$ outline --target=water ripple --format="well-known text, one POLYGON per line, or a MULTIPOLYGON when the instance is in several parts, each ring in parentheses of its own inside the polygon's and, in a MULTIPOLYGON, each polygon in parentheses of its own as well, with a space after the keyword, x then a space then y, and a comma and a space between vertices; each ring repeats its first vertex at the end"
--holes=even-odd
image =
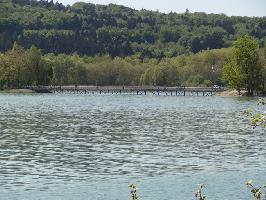
POLYGON ((54 184, 58 182, 85 181, 95 177, 104 178, 119 176, 123 175, 149 177, 165 174, 189 174, 200 171, 230 171, 253 168, 260 168, 266 165, 266 142, 263 130, 258 129, 254 131, 240 123, 242 119, 241 111, 248 106, 255 106, 255 101, 242 101, 234 98, 206 97, 199 98, 185 97, 123 96, 111 96, 105 95, 101 96, 71 95, 8 95, 0 94, 0 178, 4 189, 11 189, 22 186, 29 189, 39 187, 45 190, 45 185, 54 184))

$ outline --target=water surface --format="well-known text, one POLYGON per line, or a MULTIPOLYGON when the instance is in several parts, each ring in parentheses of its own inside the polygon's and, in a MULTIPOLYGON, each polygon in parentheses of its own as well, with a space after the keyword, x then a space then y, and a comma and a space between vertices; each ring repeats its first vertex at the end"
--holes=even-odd
POLYGON ((249 128, 243 120, 242 111, 249 107, 256 107, 256 99, 250 99, 223 97, 186 97, 119 95, 37 94, 24 95, 0 94, 0 199, 25 199, 29 200, 42 199, 67 199, 120 200, 129 199, 129 192, 127 185, 132 182, 136 183, 139 187, 140 199, 155 200, 193 199, 193 192, 199 183, 204 182, 207 186, 208 199, 239 199, 251 199, 244 185, 245 181, 252 178, 259 184, 266 182, 266 151, 265 130, 249 128))

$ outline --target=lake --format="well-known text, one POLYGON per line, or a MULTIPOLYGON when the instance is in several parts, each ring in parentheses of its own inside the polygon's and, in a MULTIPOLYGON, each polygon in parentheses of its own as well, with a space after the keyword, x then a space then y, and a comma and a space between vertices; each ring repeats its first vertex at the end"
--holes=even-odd
POLYGON ((193 199, 193 193, 197 188, 197 184, 202 183, 206 184, 207 199, 218 200, 240 199, 247 200, 253 198, 244 184, 247 180, 252 179, 258 184, 266 184, 266 149, 265 130, 259 128, 253 129, 247 125, 242 113, 248 107, 257 107, 256 99, 225 97, 177 97, 149 95, 145 96, 131 95, 106 95, 58 94, 6 94, 0 93, 0 199, 37 200, 51 199, 62 200, 125 200, 130 198, 128 185, 133 182, 139 187, 139 200, 184 200, 193 199))

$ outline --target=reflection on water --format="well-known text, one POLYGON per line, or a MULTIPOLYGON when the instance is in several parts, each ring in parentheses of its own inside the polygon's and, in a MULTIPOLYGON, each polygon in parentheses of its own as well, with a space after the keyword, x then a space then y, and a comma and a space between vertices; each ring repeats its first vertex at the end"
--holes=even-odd
MULTIPOLYGON (((182 177, 193 182, 193 176, 203 177, 207 174, 213 174, 219 176, 224 173, 239 174, 250 171, 255 173, 257 169, 263 169, 266 165, 266 144, 264 131, 259 129, 253 130, 242 123, 241 111, 250 105, 255 107, 255 100, 240 100, 236 98, 208 97, 177 97, 155 96, 113 95, 57 95, 53 94, 43 95, 14 95, 0 94, 0 193, 11 191, 9 199, 36 199, 36 190, 53 199, 84 199, 84 194, 95 194, 93 199, 106 199, 107 190, 114 192, 116 185, 127 184, 129 180, 143 180, 152 183, 157 177, 167 185, 176 181, 169 181, 174 177, 182 177), (95 191, 88 191, 89 187, 95 191), (105 193, 101 192, 104 187, 105 193)), ((152 199, 160 199, 164 194, 160 195, 152 199)), ((113 194, 112 199, 120 199, 113 194)))

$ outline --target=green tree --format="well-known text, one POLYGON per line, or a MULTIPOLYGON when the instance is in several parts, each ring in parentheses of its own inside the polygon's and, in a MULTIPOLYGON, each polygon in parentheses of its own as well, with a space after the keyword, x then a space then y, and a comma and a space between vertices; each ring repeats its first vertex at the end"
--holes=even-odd
POLYGON ((143 10, 139 11, 129 8, 112 4, 108 5, 97 5, 88 3, 78 2, 70 6, 65 6, 60 3, 48 0, 0 0, 0 51, 4 52, 12 48, 13 41, 16 41, 25 48, 30 48, 34 43, 43 53, 70 54, 76 52, 81 55, 95 56, 97 54, 108 54, 114 57, 118 56, 123 57, 136 53, 141 55, 143 59, 148 58, 155 58, 172 57, 186 53, 197 52, 207 49, 214 49, 231 46, 234 39, 239 36, 247 35, 251 35, 263 42, 265 35, 265 27, 266 17, 259 18, 243 17, 229 17, 223 14, 192 13, 188 12, 184 14, 172 13, 167 14, 156 12, 143 10))
POLYGON ((237 63, 233 60, 224 65, 223 78, 223 80, 227 81, 229 87, 233 88, 237 90, 240 96, 240 92, 242 85, 243 87, 244 79, 244 74, 241 70, 241 68, 237 66, 237 63))
POLYGON ((46 79, 42 77, 45 76, 44 69, 44 68, 40 51, 40 50, 36 48, 38 47, 32 46, 31 47, 28 51, 29 53, 28 72, 28 77, 29 83, 35 85, 40 85, 44 82, 41 80, 46 79))
POLYGON ((254 90, 258 89, 260 83, 260 76, 262 68, 262 66, 259 60, 259 45, 258 40, 250 36, 243 36, 239 38, 238 38, 234 44, 234 52, 236 63, 241 69, 244 74, 245 79, 244 77, 245 84, 248 94, 249 95, 253 95, 254 90))
POLYGON ((24 48, 19 45, 15 42, 14 42, 12 50, 7 52, 6 55, 6 64, 5 68, 6 74, 7 86, 13 88, 17 88, 23 85, 24 80, 23 79, 26 69, 26 54, 24 48))
POLYGON ((259 51, 259 46, 258 41, 254 38, 250 36, 241 36, 235 41, 234 45, 233 54, 233 58, 230 62, 225 65, 224 70, 224 79, 227 80, 230 86, 236 88, 234 89, 240 90, 241 87, 246 88, 248 95, 253 95, 254 91, 259 89, 259 85, 261 84, 261 76, 262 66, 260 62, 259 54, 258 49, 259 51))

